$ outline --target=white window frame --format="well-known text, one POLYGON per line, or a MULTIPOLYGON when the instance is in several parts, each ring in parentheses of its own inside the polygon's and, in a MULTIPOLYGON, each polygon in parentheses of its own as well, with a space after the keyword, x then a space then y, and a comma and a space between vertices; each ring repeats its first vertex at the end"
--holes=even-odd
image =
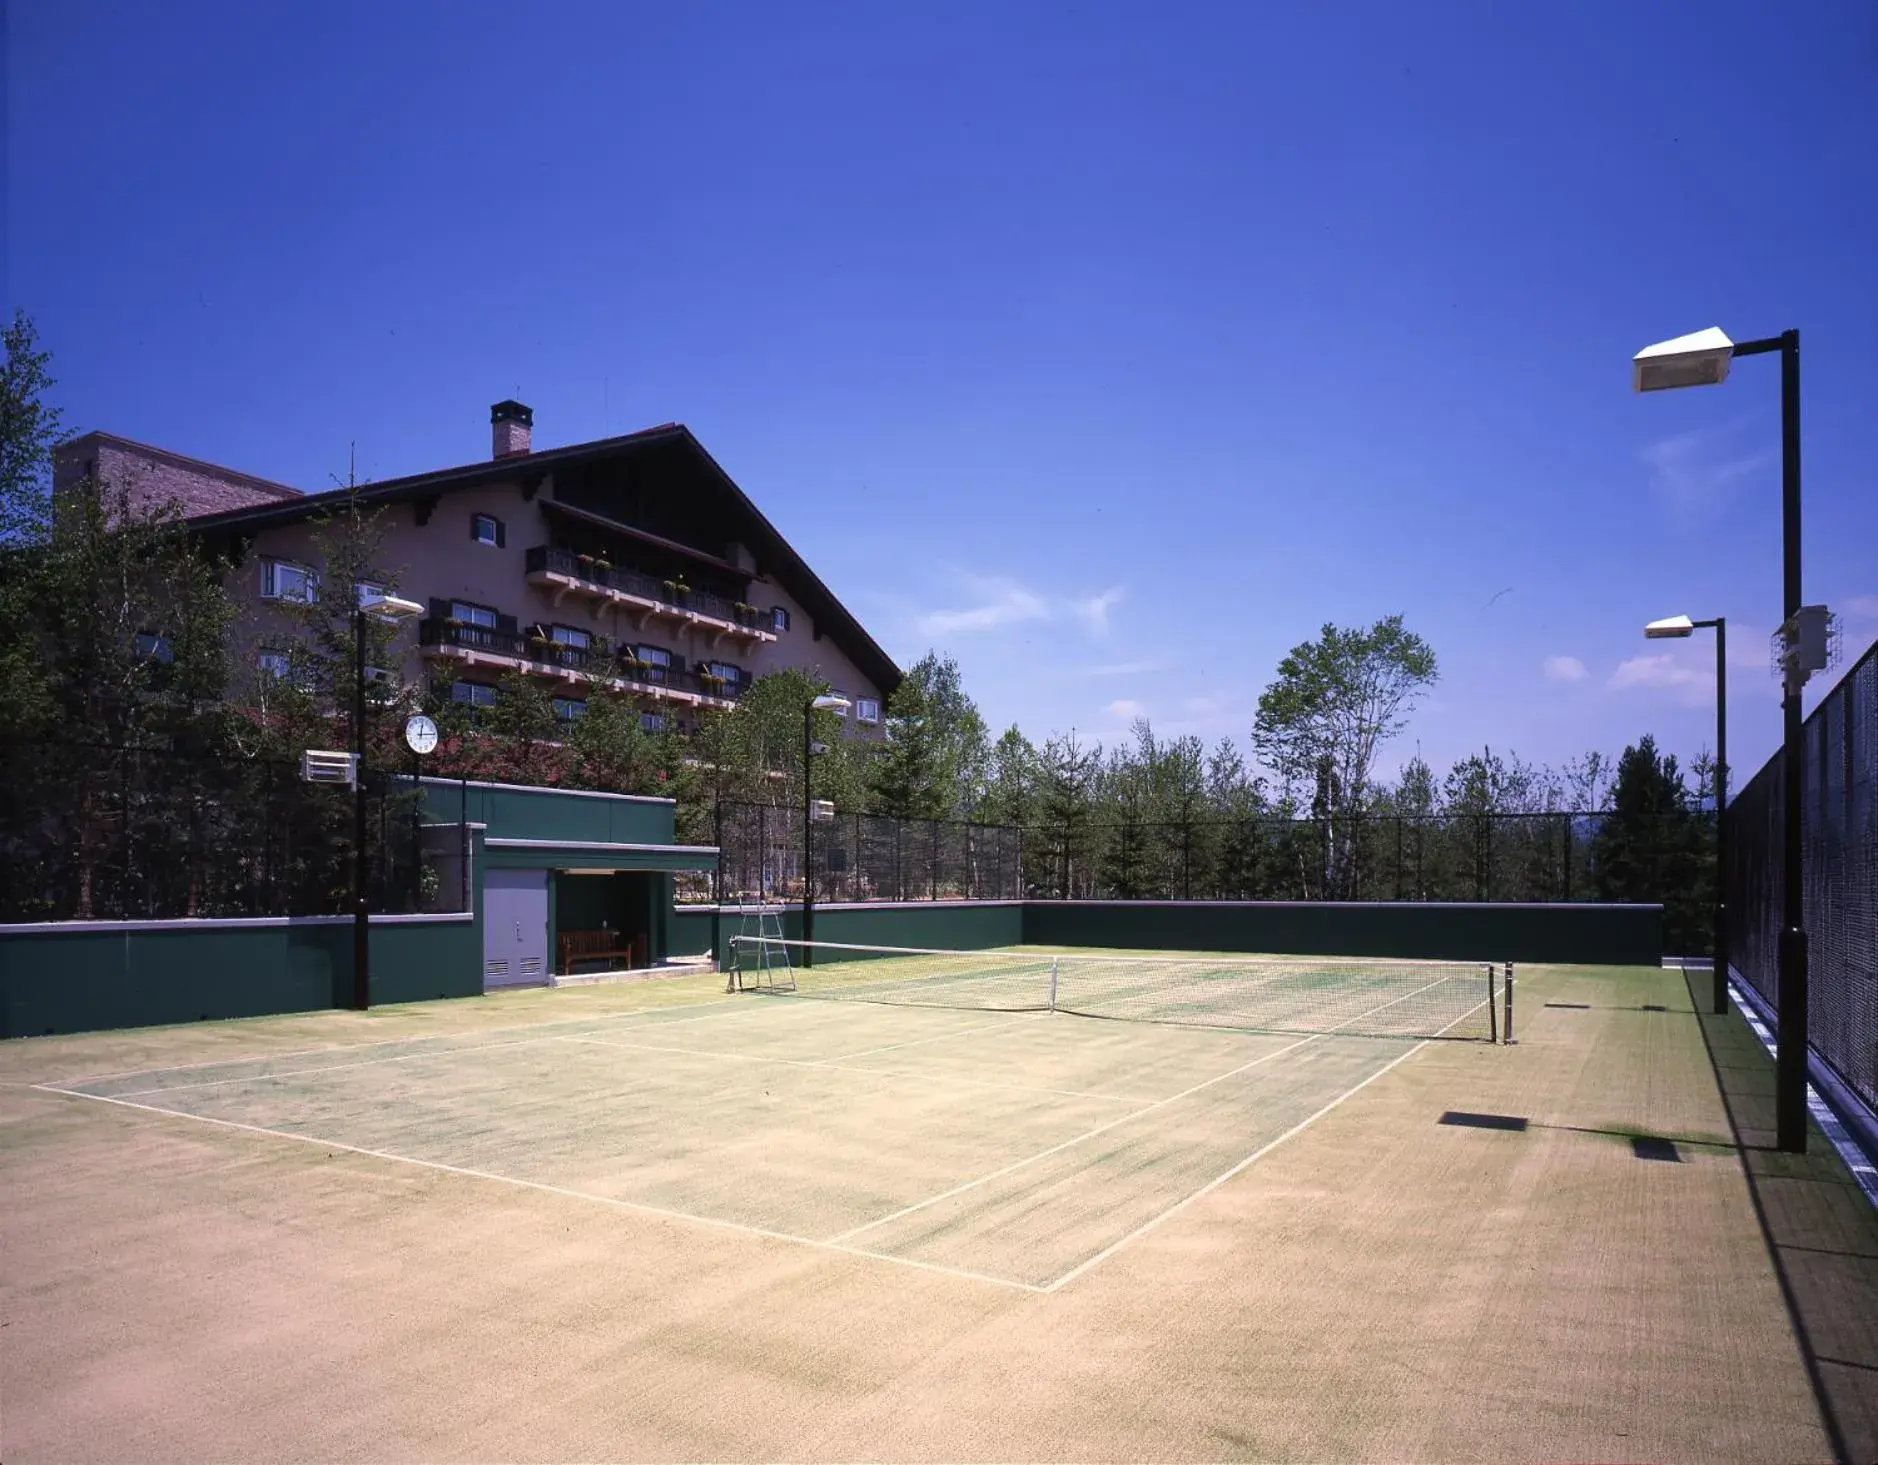
POLYGON ((788 608, 781 606, 771 606, 769 614, 771 632, 787 632, 791 627, 791 613, 788 608))
POLYGON ((263 557, 261 572, 261 595, 264 600, 306 604, 316 603, 319 597, 320 575, 309 566, 285 558, 263 557), (289 572, 291 577, 298 577, 300 593, 289 593, 281 584, 281 571, 289 572))
POLYGON ((845 700, 849 705, 837 706, 829 709, 836 717, 845 721, 848 716, 853 700, 848 694, 837 689, 831 691, 831 695, 845 700))
POLYGON ((474 512, 472 516, 472 542, 485 547, 500 548, 504 536, 501 521, 494 515, 483 512, 474 512), (486 538, 479 532, 485 523, 490 529, 490 536, 486 538))
POLYGON ((581 628, 553 623, 550 627, 550 640, 558 644, 586 651, 592 649, 593 633, 581 628))
POLYGON ((474 708, 495 706, 497 688, 491 685, 464 680, 458 680, 451 683, 450 694, 451 701, 474 708), (464 695, 459 695, 458 688, 467 689, 464 695), (477 696, 484 692, 487 696, 477 696))
POLYGON ((881 710, 878 698, 858 697, 854 699, 855 715, 857 723, 872 725, 878 724, 881 719, 881 710))
POLYGON ((450 618, 481 629, 494 630, 498 628, 499 616, 493 609, 473 603, 453 600, 450 604, 450 618))
POLYGON ((287 652, 279 649, 265 648, 258 651, 256 659, 257 670, 277 680, 285 680, 291 673, 291 659, 287 652))
POLYGON ((381 583, 366 581, 358 581, 354 583, 355 605, 361 609, 369 603, 384 598, 387 594, 387 587, 381 583))

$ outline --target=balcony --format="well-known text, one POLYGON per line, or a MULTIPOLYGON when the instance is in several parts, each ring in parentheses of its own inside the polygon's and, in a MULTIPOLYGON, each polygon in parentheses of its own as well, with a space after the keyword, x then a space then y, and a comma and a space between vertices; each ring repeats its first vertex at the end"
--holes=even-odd
POLYGON ((711 635, 713 645, 727 639, 745 647, 777 641, 774 633, 758 624, 759 612, 752 606, 738 604, 672 580, 662 581, 643 573, 555 547, 537 546, 526 553, 526 577, 529 583, 549 592, 556 607, 569 594, 582 595, 614 605, 633 616, 641 629, 658 620, 711 635))
POLYGON ((735 706, 744 684, 727 683, 707 672, 651 665, 612 651, 571 646, 519 630, 498 629, 430 616, 419 623, 420 653, 428 659, 542 677, 561 684, 575 683, 685 706, 727 709, 735 706))

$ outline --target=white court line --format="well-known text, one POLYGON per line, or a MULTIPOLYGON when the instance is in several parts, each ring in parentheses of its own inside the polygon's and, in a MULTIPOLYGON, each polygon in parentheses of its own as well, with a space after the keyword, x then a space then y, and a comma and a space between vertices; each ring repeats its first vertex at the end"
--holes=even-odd
MULTIPOLYGON (((460 1033, 454 1032, 423 1034, 271 1053, 201 1060, 183 1064, 149 1065, 135 1069, 77 1076, 58 1081, 67 1084, 100 1083, 118 1079, 252 1063, 337 1052, 354 1052, 377 1047, 399 1046, 421 1042, 442 1042, 454 1037, 473 1037, 640 1017, 664 1012, 737 1006, 736 1000, 720 997, 707 1002, 676 1004, 580 1017, 550 1019, 534 1023, 505 1025, 460 1033)), ((316 1009, 301 1013, 266 1015, 270 1017, 330 1017, 336 1009, 316 1009)), ((687 1022, 700 1019, 680 1019, 687 1022)))
POLYGON ((1018 1025, 1013 1019, 1035 1016, 1039 1014, 1007 1014, 1006 1020, 981 1024, 928 1037, 877 1046, 869 1049, 835 1055, 829 1062, 839 1062, 865 1056, 946 1041, 963 1035, 1018 1025))
POLYGON ((172 1118, 178 1118, 272 1138, 297 1141, 391 1163, 406 1164, 443 1173, 504 1184, 668 1220, 680 1221, 751 1236, 854 1256, 1029 1293, 1039 1293, 1046 1289, 1036 1284, 800 1236, 720 1218, 690 1213, 485 1171, 376 1150, 319 1137, 174 1110, 112 1097, 35 1083, 35 1089, 78 1099, 85 1099, 172 1118))
MULTIPOLYGON (((1306 1037, 1197 1084, 1091 1129, 1080 1135, 952 1188, 829 1238, 832 1243, 837 1244, 1005 1176, 1098 1136, 1308 1044, 1337 1035, 1333 1030, 1306 1037)), ((1419 994, 1450 979, 1446 976, 1344 1021, 1339 1027, 1358 1021, 1419 994)))
POLYGON ((427 1050, 421 1052, 389 1055, 343 1063, 265 1073, 253 1073, 224 1078, 125 1091, 117 1095, 93 1095, 93 1097, 127 1098, 244 1083, 267 1081, 428 1058, 443 1058, 507 1048, 559 1041, 553 1034, 540 1037, 496 1043, 479 1044, 456 1049, 427 1050))
POLYGON ((1055 1292, 1233 1178, 1252 1164, 1332 1111, 1361 1090, 1428 1045, 1425 1039, 1335 1098, 1307 1118, 1243 1158, 1209 1182, 1172 1205, 1137 1228, 1044 1286, 1041 1291, 1055 1292))
MULTIPOLYGON (((930 1071, 881 1069, 844 1064, 835 1060, 802 1060, 750 1054, 730 1053, 572 1036, 552 1039, 554 1041, 635 1051, 646 1051, 738 1062, 760 1063, 801 1068, 824 1069, 881 1077, 933 1080, 935 1076, 930 1071)), ((942 1083, 1054 1096, 1122 1103, 1139 1103, 1138 1096, 1064 1090, 1037 1086, 970 1079, 946 1075, 942 1083)))

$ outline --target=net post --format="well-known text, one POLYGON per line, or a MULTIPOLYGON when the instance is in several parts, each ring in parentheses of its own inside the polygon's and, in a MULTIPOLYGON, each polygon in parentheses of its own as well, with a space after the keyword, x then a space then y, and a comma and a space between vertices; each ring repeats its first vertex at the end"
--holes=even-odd
POLYGON ((1505 964, 1505 1002, 1504 1041, 1507 1045, 1514 1044, 1514 966, 1510 961, 1505 964))
POLYGON ((1487 964, 1486 973, 1488 988, 1489 1042, 1497 1044, 1499 1040, 1497 1013, 1496 1009, 1497 999, 1495 967, 1491 964, 1487 964))
POLYGON ((1053 956, 1051 960, 1050 979, 1049 1010, 1054 1013, 1057 1009, 1059 970, 1059 959, 1053 956))

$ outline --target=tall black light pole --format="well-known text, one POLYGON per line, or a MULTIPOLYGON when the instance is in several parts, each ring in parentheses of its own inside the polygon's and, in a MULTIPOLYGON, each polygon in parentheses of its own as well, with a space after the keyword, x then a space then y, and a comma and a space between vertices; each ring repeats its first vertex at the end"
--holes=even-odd
POLYGON ((1783 618, 1786 652, 1783 681, 1783 756, 1782 905, 1778 952, 1776 1094, 1778 1147, 1785 1152, 1804 1153, 1807 1143, 1807 1059, 1808 1049, 1807 940, 1804 927, 1802 850, 1805 756, 1801 698, 1806 672, 1799 659, 1798 622, 1802 605, 1799 331, 1736 344, 1719 329, 1712 328, 1646 348, 1634 358, 1634 386, 1640 391, 1718 384, 1726 379, 1733 355, 1781 354, 1783 618))
POLYGON ((1712 948, 1714 955, 1712 1005, 1715 1015, 1725 1015, 1728 1010, 1727 985, 1728 966, 1726 888, 1729 860, 1727 793, 1728 782, 1727 739, 1726 617, 1692 620, 1683 615, 1649 623, 1644 634, 1650 639, 1687 638, 1698 628, 1712 628, 1716 631, 1716 762, 1714 788, 1716 807, 1716 842, 1712 948))
POLYGON ((370 1007, 369 900, 367 889, 367 850, 368 818, 365 773, 367 686, 366 636, 368 617, 390 622, 421 614, 423 607, 413 602, 382 594, 369 596, 355 592, 353 631, 355 655, 355 681, 352 723, 354 807, 352 864, 354 915, 353 923, 354 1007, 362 1012, 370 1007))
POLYGON ((813 740, 813 713, 819 710, 846 710, 850 704, 847 698, 832 694, 815 696, 805 704, 803 722, 803 872, 804 882, 801 965, 813 966, 813 905, 814 889, 812 835, 814 804, 812 796, 812 761, 816 746, 813 740))

